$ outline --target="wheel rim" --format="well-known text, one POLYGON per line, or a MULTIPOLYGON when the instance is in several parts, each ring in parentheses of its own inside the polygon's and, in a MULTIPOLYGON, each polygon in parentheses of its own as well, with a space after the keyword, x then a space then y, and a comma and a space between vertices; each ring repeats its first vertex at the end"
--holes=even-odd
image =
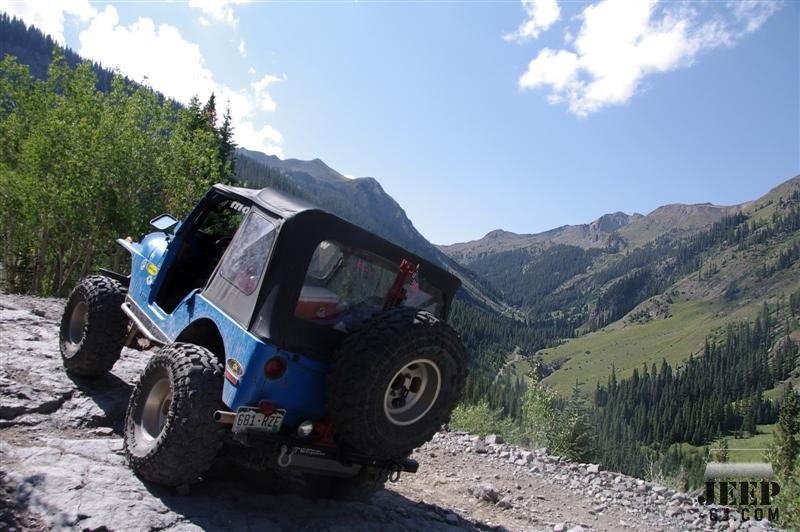
POLYGON ((172 401, 172 392, 168 376, 162 376, 153 384, 148 393, 143 405, 139 432, 144 442, 149 443, 155 441, 163 430, 166 424, 169 415, 169 411, 172 401))
POLYGON ((429 359, 418 359, 409 363, 394 375, 386 389, 384 397, 384 412, 388 420, 393 424, 402 426, 413 424, 423 417, 433 406, 439 395, 441 384, 441 375, 438 365, 429 359))
POLYGON ((88 319, 88 306, 85 301, 79 301, 73 309, 70 317, 69 328, 69 341, 74 344, 78 344, 82 341, 86 324, 88 319))

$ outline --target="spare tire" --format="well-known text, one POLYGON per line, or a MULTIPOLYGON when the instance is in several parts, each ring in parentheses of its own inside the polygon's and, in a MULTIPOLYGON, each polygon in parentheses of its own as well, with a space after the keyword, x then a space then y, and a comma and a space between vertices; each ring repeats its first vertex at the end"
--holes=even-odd
POLYGON ((427 312, 401 307, 379 313, 348 337, 334 356, 333 365, 327 381, 327 407, 340 445, 379 460, 397 460, 408 456, 413 449, 430 440, 448 419, 462 392, 466 375, 465 350, 456 332, 444 322, 427 312))

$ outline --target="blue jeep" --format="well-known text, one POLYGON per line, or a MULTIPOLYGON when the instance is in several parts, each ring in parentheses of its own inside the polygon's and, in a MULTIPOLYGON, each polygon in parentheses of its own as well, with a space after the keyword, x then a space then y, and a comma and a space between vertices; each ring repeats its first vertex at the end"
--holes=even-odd
POLYGON ((441 268, 365 230, 319 208, 270 189, 254 190, 215 184, 183 222, 164 214, 150 222, 158 230, 135 243, 130 237, 116 241, 132 255, 130 277, 106 270, 80 281, 67 302, 60 329, 60 346, 66 371, 80 377, 101 377, 112 368, 124 346, 143 350, 158 346, 132 393, 125 418, 124 449, 131 468, 146 481, 175 486, 193 482, 206 472, 225 442, 250 453, 254 448, 267 466, 295 469, 342 492, 353 486, 378 485, 403 471, 416 472, 417 464, 408 456, 446 423, 465 382, 465 351, 458 336, 445 321, 460 280, 441 268))

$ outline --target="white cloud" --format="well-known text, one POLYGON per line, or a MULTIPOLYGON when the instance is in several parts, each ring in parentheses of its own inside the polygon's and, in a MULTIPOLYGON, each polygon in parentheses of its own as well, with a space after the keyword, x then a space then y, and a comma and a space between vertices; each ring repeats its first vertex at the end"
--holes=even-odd
POLYGON ((128 27, 120 25, 117 10, 109 5, 90 22, 89 26, 78 35, 81 45, 80 54, 101 62, 107 67, 118 68, 127 76, 136 81, 144 81, 169 96, 185 103, 195 94, 206 95, 217 88, 212 73, 204 64, 204 59, 197 44, 185 40, 176 27, 165 24, 157 26, 151 18, 140 18, 128 27))
POLYGON ((94 17, 97 12, 91 5, 88 0, 64 0, 57 2, 44 1, 24 2, 9 0, 0 0, 0 10, 23 20, 26 24, 35 26, 46 34, 48 34, 61 45, 65 46, 64 29, 64 22, 65 14, 76 17, 85 22, 94 17))
POLYGON ((245 42, 245 41, 241 38, 239 44, 237 48, 241 56, 244 57, 248 54, 247 53, 245 42))
POLYGON ((656 3, 635 0, 603 0, 585 8, 579 17, 583 23, 575 39, 565 38, 565 45, 571 45, 571 49, 554 50, 545 48, 531 61, 519 80, 519 89, 549 88, 548 100, 552 103, 567 102, 572 113, 582 117, 609 105, 625 103, 635 94, 645 76, 691 65, 699 53, 716 48, 733 46, 744 36, 757 30, 781 6, 775 1, 732 2, 723 7, 712 3, 716 12, 702 16, 689 4, 668 4, 661 10, 656 3))
POLYGON ((275 155, 281 158, 284 157, 281 145, 283 141, 283 137, 280 132, 271 126, 267 125, 258 128, 248 121, 243 121, 234 126, 234 133, 238 144, 243 147, 253 150, 261 151, 270 155, 275 155))
POLYGON ((270 112, 275 110, 276 104, 267 90, 270 85, 285 80, 285 76, 277 76, 268 74, 258 80, 251 83, 251 86, 255 101, 259 108, 263 111, 270 112))
MULTIPOLYGON (((251 0, 188 0, 189 7, 199 9, 208 17, 212 20, 234 27, 238 25, 239 20, 235 15, 233 7, 239 5, 250 3, 251 0)), ((200 23, 207 26, 210 22, 208 18, 200 17, 200 23)))
POLYGON ((202 16, 198 17, 198 22, 199 22, 201 26, 207 27, 210 26, 211 22, 209 20, 202 16))
POLYGON ((229 104, 233 120, 235 140, 242 146, 252 149, 268 149, 270 153, 279 154, 282 135, 270 125, 255 126, 260 112, 276 110, 276 104, 269 92, 269 87, 275 83, 285 80, 285 76, 267 75, 248 86, 237 89, 217 81, 210 69, 206 67, 204 58, 197 44, 185 40, 176 27, 166 24, 156 25, 151 18, 140 18, 129 26, 120 25, 118 13, 114 7, 109 5, 93 19, 87 28, 79 34, 81 46, 79 54, 100 62, 107 67, 116 68, 133 80, 145 83, 175 100, 186 103, 196 94, 203 102, 214 92, 220 108, 229 104))
POLYGON ((744 23, 744 33, 751 33, 757 31, 770 16, 780 9, 780 5, 777 1, 755 0, 729 0, 727 5, 733 12, 738 22, 744 23))
POLYGON ((357 177, 353 175, 349 174, 341 174, 346 178, 352 180, 357 179, 357 177))
POLYGON ((505 40, 510 41, 523 42, 530 39, 537 39, 542 31, 545 31, 560 19, 560 10, 557 0, 522 0, 523 7, 528 18, 519 26, 515 32, 504 35, 505 40))
POLYGON ((254 75, 256 74, 256 70, 252 66, 248 68, 248 72, 250 75, 254 75))

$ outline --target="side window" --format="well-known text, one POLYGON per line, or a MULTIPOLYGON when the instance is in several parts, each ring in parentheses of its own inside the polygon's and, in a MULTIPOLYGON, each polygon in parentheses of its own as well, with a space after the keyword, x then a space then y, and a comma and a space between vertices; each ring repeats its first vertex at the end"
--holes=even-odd
POLYGON ((251 295, 255 290, 266 266, 275 236, 275 225, 264 217, 252 213, 245 221, 230 246, 229 253, 224 257, 219 270, 221 276, 230 282, 246 295, 251 295))

